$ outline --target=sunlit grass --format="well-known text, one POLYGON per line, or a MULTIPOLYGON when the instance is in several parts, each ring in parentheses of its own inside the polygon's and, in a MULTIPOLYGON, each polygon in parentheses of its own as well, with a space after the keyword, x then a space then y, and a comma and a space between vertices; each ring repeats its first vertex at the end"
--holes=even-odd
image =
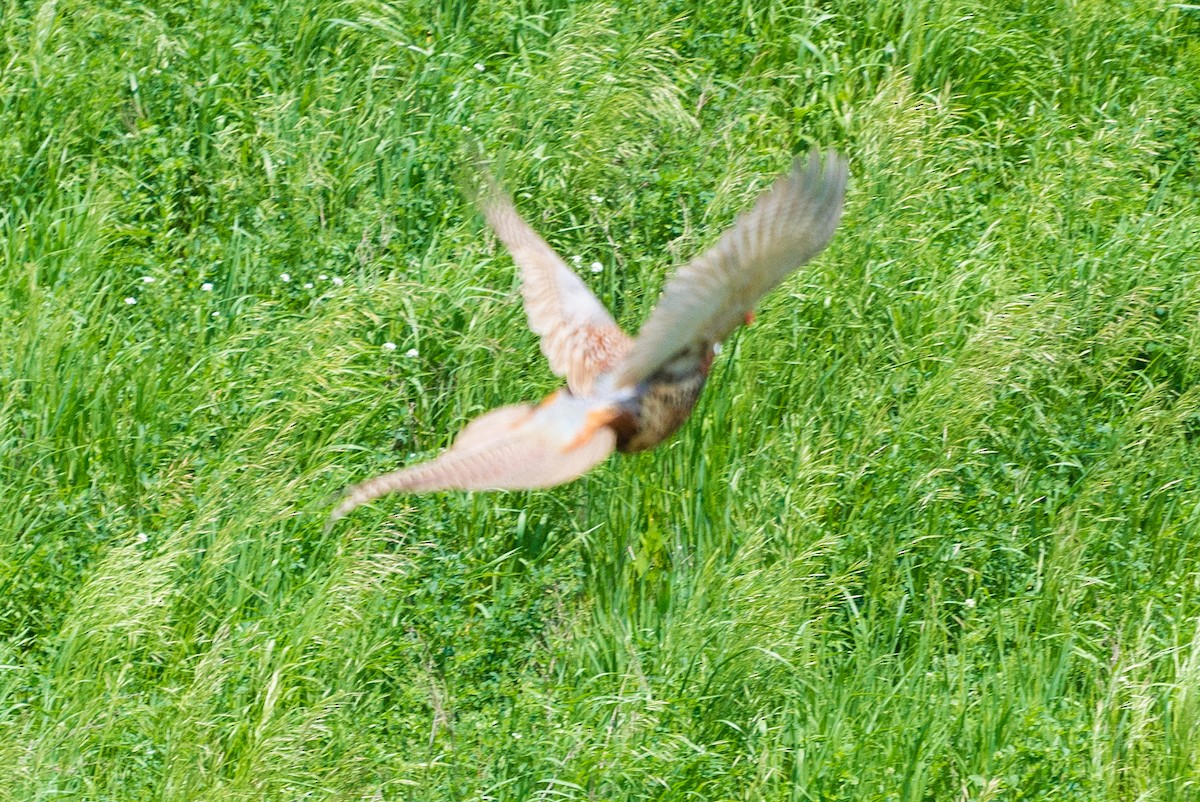
POLYGON ((1002 3, 648 4, 337 2, 192 6, 0 2, 0 799, 573 799, 1188 800, 1200 795, 1200 493, 1200 260, 1200 15, 1186 3, 1025 7, 1002 3), (798 153, 815 143, 840 148, 853 165, 844 224, 828 251, 763 303, 756 323, 728 341, 696 414, 675 440, 651 454, 612 460, 574 484, 548 492, 388 497, 322 534, 333 497, 346 483, 437 452, 466 419, 497 404, 541 397, 556 386, 524 324, 512 263, 462 196, 462 171, 477 147, 494 156, 520 207, 630 330, 648 313, 670 268, 704 246, 798 153))

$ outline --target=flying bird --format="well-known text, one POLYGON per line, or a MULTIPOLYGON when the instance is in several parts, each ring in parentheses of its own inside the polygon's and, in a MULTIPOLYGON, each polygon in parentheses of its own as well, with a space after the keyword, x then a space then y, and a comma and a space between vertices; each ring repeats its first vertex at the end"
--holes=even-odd
POLYGON ((651 449, 673 434, 689 416, 703 388, 719 343, 740 324, 750 321, 757 301, 827 245, 841 217, 848 169, 838 154, 812 152, 783 176, 706 251, 680 268, 668 282, 658 303, 634 339, 625 333, 582 281, 517 212, 511 199, 485 171, 477 201, 486 219, 520 268, 525 311, 553 372, 566 380, 566 386, 539 402, 499 407, 469 422, 446 451, 433 460, 381 475, 349 488, 329 518, 329 526, 358 506, 390 493, 450 490, 501 490, 547 488, 573 480, 617 451, 634 452, 651 449))

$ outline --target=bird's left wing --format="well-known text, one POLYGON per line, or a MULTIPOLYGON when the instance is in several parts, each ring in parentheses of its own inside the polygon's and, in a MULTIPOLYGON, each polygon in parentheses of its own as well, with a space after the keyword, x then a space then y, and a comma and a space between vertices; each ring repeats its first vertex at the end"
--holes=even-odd
POLYGON ((823 156, 814 151, 806 162, 797 160, 790 173, 782 178, 727 230, 712 248, 679 269, 668 282, 660 302, 643 325, 628 356, 616 368, 616 387, 636 386, 680 352, 690 350, 700 355, 724 338, 750 314, 760 298, 780 283, 787 275, 821 251, 830 240, 841 216, 848 169, 844 160, 832 151, 823 156))
POLYGON ((617 363, 629 351, 632 339, 618 327, 610 314, 584 283, 518 213, 509 197, 484 169, 477 201, 486 219, 509 251, 521 272, 523 299, 530 327, 541 339, 541 347, 554 373, 566 378, 569 388, 577 395, 587 395, 595 377, 617 363))
POLYGON ((524 404, 501 407, 480 416, 465 427, 448 450, 431 461, 372 478, 347 490, 345 497, 330 515, 329 526, 358 506, 393 492, 428 492, 444 490, 494 490, 547 488, 573 480, 605 459, 616 447, 616 433, 608 425, 614 412, 603 403, 559 393, 539 406, 524 404))

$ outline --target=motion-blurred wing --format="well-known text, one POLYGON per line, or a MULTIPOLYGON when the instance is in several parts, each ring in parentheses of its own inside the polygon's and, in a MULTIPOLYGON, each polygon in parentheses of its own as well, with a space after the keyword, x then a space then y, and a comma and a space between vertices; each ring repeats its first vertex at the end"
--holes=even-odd
POLYGON ((551 248, 518 214, 511 200, 485 170, 482 182, 483 188, 478 200, 486 219, 506 246, 521 271, 523 297, 530 327, 541 339, 541 348, 555 374, 565 377, 571 391, 579 395, 587 394, 595 377, 615 364, 627 353, 633 341, 617 325, 609 313, 578 276, 574 274, 551 248))
POLYGON ((540 406, 524 404, 502 407, 484 414, 470 423, 446 452, 431 461, 378 476, 348 489, 346 496, 329 517, 329 526, 360 505, 393 492, 427 492, 445 490, 492 490, 545 488, 571 481, 604 460, 615 449, 616 433, 605 424, 610 418, 604 406, 562 393, 540 406))
POLYGON ((822 156, 814 150, 806 161, 797 160, 789 174, 782 178, 725 232, 714 247, 679 269, 667 284, 661 300, 643 325, 628 356, 617 367, 616 387, 633 386, 645 380, 675 355, 688 348, 699 352, 724 338, 746 318, 761 297, 779 284, 788 274, 820 252, 831 239, 842 212, 847 172, 847 163, 832 151, 822 156))

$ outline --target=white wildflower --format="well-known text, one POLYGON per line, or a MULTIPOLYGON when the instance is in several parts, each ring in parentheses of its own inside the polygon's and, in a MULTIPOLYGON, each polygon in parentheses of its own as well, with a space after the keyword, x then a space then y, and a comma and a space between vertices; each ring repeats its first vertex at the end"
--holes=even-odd
POLYGON ((311 282, 307 282, 303 285, 305 289, 313 289, 315 285, 311 282))
POLYGON ((291 278, 290 274, 284 272, 279 275, 280 280, 284 282, 290 282, 291 278))
POLYGON ((967 598, 963 603, 964 607, 968 609, 972 609, 976 607, 976 602, 974 598, 967 598))
POLYGON ((420 355, 416 348, 412 348, 405 352, 405 356, 409 358, 416 358, 420 355))
POLYGON ((150 284, 154 283, 156 279, 152 276, 143 276, 140 280, 145 284, 150 284))
POLYGON ((472 66, 479 72, 484 72, 486 68, 482 63, 477 62, 472 66))
POLYGON ((389 341, 382 344, 382 349, 389 351, 394 351, 397 347, 395 343, 389 341))
POLYGON ((338 276, 334 276, 331 280, 335 286, 343 286, 344 280, 338 276))
POLYGON ((203 282, 200 287, 201 291, 206 292, 210 292, 213 290, 214 286, 211 282, 203 282))
POLYGON ((573 264, 577 266, 581 264, 583 260, 583 257, 579 255, 573 255, 571 258, 573 264))
POLYGON ((603 265, 598 261, 592 263, 590 267, 592 273, 597 274, 603 272, 603 265))
POLYGON ((128 305, 134 305, 137 303, 137 299, 133 297, 126 297, 123 302, 128 305))
POLYGON ((327 274, 320 274, 318 277, 319 280, 323 281, 328 279, 329 278, 327 274))

